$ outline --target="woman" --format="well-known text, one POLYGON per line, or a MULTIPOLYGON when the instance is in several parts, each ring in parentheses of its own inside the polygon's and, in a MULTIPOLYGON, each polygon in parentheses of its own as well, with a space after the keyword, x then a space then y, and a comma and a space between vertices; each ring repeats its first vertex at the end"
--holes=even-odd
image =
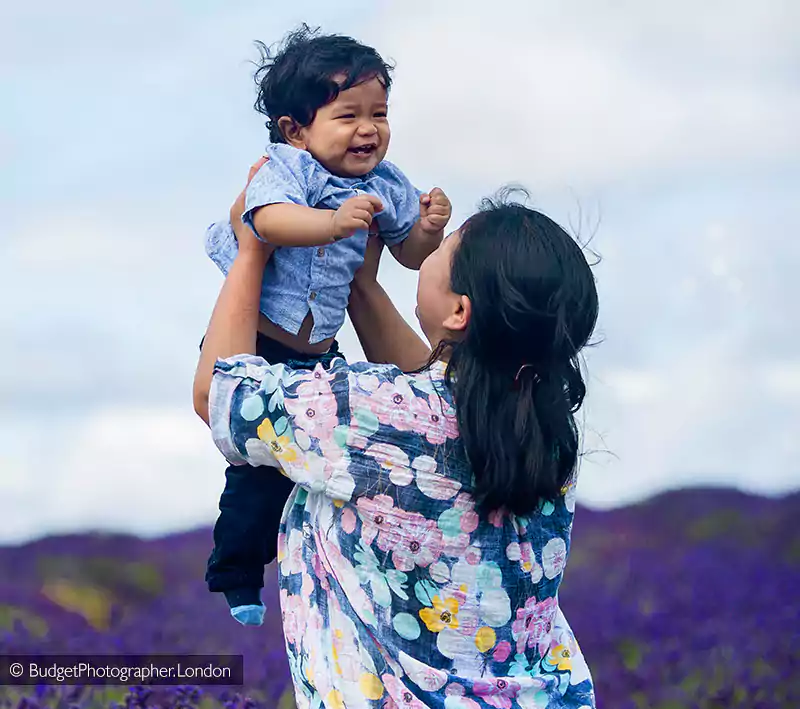
MULTIPOLYGON (((277 459, 284 473, 297 484, 284 510, 278 546, 283 626, 298 707, 375 708, 595 707, 591 676, 556 599, 570 543, 579 441, 573 416, 586 394, 577 359, 595 327, 598 305, 593 275, 578 245, 554 221, 522 205, 490 202, 441 244, 420 269, 416 313, 431 350, 404 321, 376 280, 381 246, 374 240, 351 291, 350 315, 370 363, 347 364, 342 358, 310 371, 296 371, 254 357, 261 280, 270 251, 238 223, 239 253, 222 289, 211 319, 195 381, 195 406, 228 461, 258 465, 277 459)), ((237 202, 232 217, 244 211, 237 202)))

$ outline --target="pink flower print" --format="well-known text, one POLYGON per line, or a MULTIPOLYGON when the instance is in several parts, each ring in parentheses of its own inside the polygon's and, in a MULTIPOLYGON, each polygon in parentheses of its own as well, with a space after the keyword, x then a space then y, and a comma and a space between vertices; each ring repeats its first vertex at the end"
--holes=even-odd
POLYGON ((347 507, 342 513, 341 522, 342 529, 348 534, 351 534, 355 531, 357 519, 355 514, 351 508, 347 507))
POLYGON ((532 546, 530 542, 524 542, 519 546, 520 560, 520 564, 524 572, 531 574, 531 579, 533 583, 537 583, 542 579, 543 572, 535 557, 532 546))
POLYGON ((298 397, 314 398, 319 395, 323 395, 331 392, 330 383, 332 378, 329 372, 325 370, 319 363, 312 372, 310 377, 304 377, 302 383, 298 386, 297 391, 298 397))
POLYGON ((465 551, 465 561, 472 566, 477 566, 480 564, 482 555, 481 549, 479 547, 471 546, 465 551))
MULTIPOLYGON (((392 536, 400 523, 399 516, 402 512, 394 506, 394 502, 392 498, 386 495, 378 495, 373 498, 358 497, 356 504, 358 512, 362 520, 361 536, 366 544, 371 544, 379 533, 392 536)), ((388 550, 381 547, 384 551, 388 550)))
POLYGON ((371 409, 376 415, 381 423, 392 427, 399 431, 410 431, 415 429, 415 419, 410 406, 415 397, 405 377, 399 375, 393 383, 383 382, 371 398, 371 409))
POLYGON ((314 582, 312 579, 310 574, 304 572, 300 575, 302 579, 301 584, 300 595, 307 604, 310 600, 312 595, 316 590, 314 582))
POLYGON ((489 513, 488 518, 489 523, 497 528, 501 528, 504 524, 504 520, 507 514, 506 510, 504 508, 500 508, 489 513))
POLYGON ((346 446, 349 448, 354 448, 362 450, 366 448, 369 442, 369 438, 361 434, 351 427, 347 431, 346 446))
POLYGON ((453 709, 480 709, 478 703, 471 699, 465 697, 465 691, 463 687, 456 683, 450 683, 445 689, 445 695, 447 698, 446 705, 448 709, 452 706, 453 709))
POLYGON ((428 520, 419 513, 406 513, 403 517, 399 528, 393 529, 391 534, 382 530, 378 539, 378 546, 385 551, 392 550, 392 560, 397 570, 408 572, 413 570, 415 566, 426 567, 437 561, 443 550, 443 543, 442 534, 435 521, 428 520))
POLYGON ((330 586, 328 582, 328 575, 326 570, 323 565, 319 555, 315 550, 312 554, 311 563, 312 568, 315 575, 319 581, 319 586, 326 591, 330 591, 330 586))
MULTIPOLYGON (((356 418, 356 412, 366 412, 371 414, 378 418, 378 413, 381 406, 381 402, 376 395, 368 395, 356 390, 352 390, 350 396, 351 419, 355 424, 356 418)), ((351 430, 356 426, 352 425, 351 430)))
POLYGON ((338 422, 337 415, 337 401, 326 378, 314 379, 320 373, 315 370, 314 376, 298 386, 296 397, 286 397, 285 402, 286 411, 293 416, 295 425, 303 430, 306 434, 319 438, 329 435, 338 422))
POLYGON ((494 661, 501 663, 505 662, 508 658, 511 652, 511 645, 508 641, 504 640, 496 645, 493 655, 494 661))
POLYGON ((496 678, 489 681, 475 681, 473 687, 474 693, 485 701, 488 705, 501 709, 509 709, 512 705, 512 700, 515 699, 520 690, 520 685, 516 682, 503 678, 496 678))
POLYGON ((461 531, 465 533, 470 534, 477 529, 479 522, 479 515, 474 511, 475 503, 473 498, 468 493, 460 493, 456 498, 453 505, 454 509, 463 511, 460 522, 461 531))
POLYGON ((467 510, 461 517, 461 531, 471 535, 476 530, 480 521, 480 518, 475 510, 467 510))
POLYGON ((437 692, 447 683, 448 673, 442 670, 434 668, 410 656, 405 653, 401 652, 398 658, 403 669, 410 680, 419 687, 425 691, 430 692, 437 692))
POLYGON ((458 431, 456 419, 452 416, 445 416, 440 409, 438 411, 430 406, 429 402, 423 397, 415 397, 411 403, 410 409, 415 421, 415 430, 426 437, 431 444, 442 445, 448 438, 453 439, 458 438, 458 431))
POLYGON ((445 696, 449 697, 452 696, 458 697, 459 696, 464 696, 464 688, 460 684, 454 683, 450 683, 445 689, 445 696))
POLYGON ((460 534, 454 537, 443 536, 443 553, 448 556, 459 558, 463 557, 470 543, 470 537, 466 534, 460 534))
POLYGON ((463 511, 470 510, 474 509, 474 501, 470 495, 466 493, 460 493, 453 501, 453 508, 459 510, 463 511))
POLYGON ((386 689, 391 698, 395 701, 398 709, 426 709, 425 705, 417 699, 411 691, 394 675, 384 674, 381 678, 386 689))
POLYGON ((512 634, 517 642, 517 653, 523 653, 526 647, 532 648, 536 647, 541 657, 548 649, 554 620, 558 607, 556 599, 552 596, 537 604, 535 597, 530 597, 523 608, 517 608, 516 618, 512 625, 512 634))
POLYGON ((317 432, 319 440, 320 452, 327 463, 331 464, 340 462, 344 456, 344 451, 336 442, 333 436, 333 429, 323 429, 319 428, 317 432))
POLYGON ((302 600, 299 595, 289 595, 283 596, 283 590, 282 593, 281 603, 283 616, 283 625, 286 641, 291 645, 299 645, 305 630, 304 607, 302 600))

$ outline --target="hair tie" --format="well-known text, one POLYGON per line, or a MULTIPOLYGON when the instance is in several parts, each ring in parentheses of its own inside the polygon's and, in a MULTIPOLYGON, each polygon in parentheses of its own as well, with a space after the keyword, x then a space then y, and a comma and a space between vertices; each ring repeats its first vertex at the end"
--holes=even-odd
MULTIPOLYGON (((518 387, 520 382, 520 378, 523 372, 527 368, 534 369, 534 364, 530 363, 524 363, 519 369, 514 379, 514 384, 518 387)), ((534 372, 533 377, 534 383, 538 383, 540 380, 538 373, 534 372)))

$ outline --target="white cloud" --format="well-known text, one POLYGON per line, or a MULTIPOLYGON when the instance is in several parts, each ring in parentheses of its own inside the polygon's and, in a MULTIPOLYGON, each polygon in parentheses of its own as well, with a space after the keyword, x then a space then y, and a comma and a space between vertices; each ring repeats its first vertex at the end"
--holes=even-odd
POLYGON ((632 405, 640 404, 657 399, 665 393, 666 383, 663 376, 651 371, 617 370, 612 370, 604 373, 604 379, 615 398, 632 405))
POLYGON ((446 163, 449 173, 490 185, 518 179, 536 187, 604 184, 621 178, 652 179, 694 171, 753 169, 795 161, 800 154, 800 99, 795 72, 800 12, 797 5, 777 2, 691 5, 679 2, 660 9, 651 3, 626 3, 624 9, 591 2, 551 5, 520 0, 476 6, 453 0, 426 4, 411 2, 387 7, 374 30, 375 42, 398 62, 392 109, 395 146, 416 166, 433 173, 446 163))
POLYGON ((15 541, 42 534, 89 529, 117 530, 149 535, 213 523, 224 482, 225 461, 213 445, 206 426, 187 408, 108 408, 96 410, 71 423, 60 422, 62 431, 71 433, 53 441, 49 428, 35 427, 25 437, 27 444, 20 457, 4 460, 0 491, 4 503, 0 523, 0 540, 15 541))
POLYGON ((800 398, 800 360, 765 363, 760 369, 761 378, 767 394, 774 398, 797 402, 800 398))
POLYGON ((764 494, 780 494, 800 486, 800 474, 789 452, 796 448, 796 432, 800 416, 800 362, 768 363, 762 371, 754 370, 749 362, 736 354, 737 338, 728 333, 709 337, 693 344, 684 343, 681 354, 654 362, 649 370, 620 370, 605 366, 596 356, 590 374, 586 417, 593 426, 602 421, 602 431, 587 430, 586 449, 602 451, 588 456, 584 462, 580 491, 582 500, 591 506, 606 507, 632 502, 652 494, 652 490, 701 485, 732 485, 764 494))

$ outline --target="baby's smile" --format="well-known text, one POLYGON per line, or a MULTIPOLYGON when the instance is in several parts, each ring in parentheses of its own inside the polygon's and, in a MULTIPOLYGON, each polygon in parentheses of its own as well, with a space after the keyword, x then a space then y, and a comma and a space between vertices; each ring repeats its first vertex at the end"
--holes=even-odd
POLYGON ((371 156, 377 149, 377 143, 371 142, 359 146, 353 147, 348 148, 348 152, 358 155, 363 156, 371 156))

